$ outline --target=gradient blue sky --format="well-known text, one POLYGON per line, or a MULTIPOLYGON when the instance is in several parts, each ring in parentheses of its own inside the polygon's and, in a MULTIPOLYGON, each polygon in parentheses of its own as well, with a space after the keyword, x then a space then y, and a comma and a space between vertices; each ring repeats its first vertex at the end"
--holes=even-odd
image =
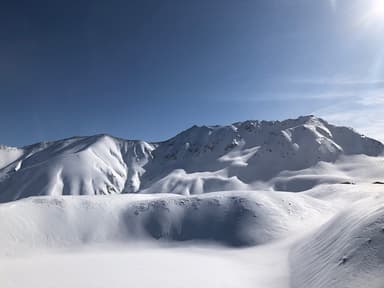
POLYGON ((19 146, 39 141, 57 139, 78 135, 106 133, 125 138, 153 141, 163 140, 194 124, 225 124, 248 119, 281 119, 314 113, 336 123, 355 127, 371 136, 384 140, 384 5, 382 0, 240 0, 207 0, 179 1, 156 0, 64 1, 48 0, 22 1, 1 1, 0 9, 0 143, 19 146))

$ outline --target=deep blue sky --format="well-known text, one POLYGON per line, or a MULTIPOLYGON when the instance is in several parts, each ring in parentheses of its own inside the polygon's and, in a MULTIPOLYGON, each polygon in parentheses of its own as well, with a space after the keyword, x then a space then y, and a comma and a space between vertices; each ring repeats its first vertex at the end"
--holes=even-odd
POLYGON ((384 13, 372 16, 371 9, 379 9, 378 0, 326 0, 322 1, 294 0, 205 0, 183 1, 152 0, 66 1, 47 0, 23 1, 0 1, 0 143, 19 146, 39 141, 57 139, 78 135, 106 133, 129 139, 163 140, 194 124, 224 124, 249 119, 280 119, 315 113, 341 124, 357 126, 379 138, 384 124, 383 118, 377 119, 384 110, 383 82, 384 38, 384 13), (375 127, 365 130, 375 119, 375 127), (368 120, 365 114, 375 118, 368 120))

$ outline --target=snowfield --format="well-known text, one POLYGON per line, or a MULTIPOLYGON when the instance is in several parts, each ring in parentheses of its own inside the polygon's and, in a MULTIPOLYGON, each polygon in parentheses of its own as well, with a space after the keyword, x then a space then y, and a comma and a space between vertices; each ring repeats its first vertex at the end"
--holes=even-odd
POLYGON ((201 196, 153 195, 88 196, 78 197, 74 196, 60 197, 35 197, 0 205, 0 255, 16 254, 22 249, 76 246, 95 243, 130 243, 138 240, 163 242, 200 240, 205 242, 212 241, 228 246, 253 246, 266 243, 285 236, 303 227, 310 226, 320 218, 325 218, 333 209, 323 201, 311 197, 286 192, 274 193, 259 191, 220 192, 210 193, 201 196))
POLYGON ((60 141, 42 143, 20 148, 0 146, 0 265, 0 287, 194 287, 339 288, 384 287, 384 184, 384 169, 383 144, 344 127, 336 127, 312 115, 284 121, 248 121, 225 126, 195 126, 164 142, 156 143, 123 140, 104 135, 72 138, 60 141))

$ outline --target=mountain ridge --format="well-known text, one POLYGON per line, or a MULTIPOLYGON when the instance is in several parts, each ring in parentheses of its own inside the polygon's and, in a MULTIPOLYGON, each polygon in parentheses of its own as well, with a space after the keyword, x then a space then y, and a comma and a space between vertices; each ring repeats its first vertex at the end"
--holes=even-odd
MULTIPOLYGON (((297 171, 315 166, 321 162, 333 163, 345 155, 365 155, 373 157, 381 155, 384 150, 384 145, 378 141, 362 135, 350 128, 334 126, 322 119, 311 115, 282 121, 266 121, 250 120, 223 126, 194 126, 165 141, 157 142, 148 142, 140 140, 127 140, 104 134, 70 138, 54 141, 37 143, 19 148, 15 147, 3 147, 0 151, 0 203, 36 195, 89 195, 123 193, 156 193, 197 194, 226 190, 249 190, 266 183, 273 189, 284 189, 284 184, 275 185, 272 180, 284 171, 297 171)), ((331 181, 341 181, 342 177, 331 181)))
MULTIPOLYGON (((148 141, 141 139, 129 139, 112 135, 108 133, 101 133, 89 135, 80 135, 57 139, 45 141, 45 140, 37 142, 30 144, 19 146, 15 146, 3 144, 0 143, 0 149, 26 149, 31 147, 45 144, 45 145, 54 143, 60 141, 93 137, 102 137, 104 136, 111 137, 117 140, 128 141, 133 141, 137 142, 144 141, 151 144, 160 144, 169 141, 178 136, 178 135, 195 128, 204 128, 211 129, 227 127, 233 126, 235 127, 246 124, 258 123, 268 125, 284 123, 300 121, 303 121, 303 123, 312 119, 316 119, 322 122, 323 124, 335 126, 329 123, 322 118, 318 117, 314 115, 310 114, 311 115, 306 115, 295 118, 290 118, 283 120, 260 120, 250 119, 242 121, 239 121, 228 124, 197 125, 193 125, 186 129, 176 133, 176 135, 164 140, 154 141, 148 141)), ((351 129, 357 133, 353 127, 343 126, 338 126, 336 127, 351 129)), ((373 138, 359 133, 361 135, 368 138, 373 138)), ((380 142, 380 141, 375 139, 376 141, 380 142)))

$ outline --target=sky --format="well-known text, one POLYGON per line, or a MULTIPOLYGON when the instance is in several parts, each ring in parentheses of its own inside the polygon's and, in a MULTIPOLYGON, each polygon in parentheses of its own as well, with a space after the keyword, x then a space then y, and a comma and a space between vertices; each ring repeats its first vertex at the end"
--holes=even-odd
POLYGON ((249 119, 278 120, 312 114, 322 117, 334 124, 350 126, 369 136, 384 140, 384 0, 197 0, 191 1, 171 0, 68 0, 24 1, 0 1, 0 144, 21 146, 41 141, 59 139, 73 136, 105 133, 124 138, 157 141, 165 140, 193 125, 228 124, 249 119))

